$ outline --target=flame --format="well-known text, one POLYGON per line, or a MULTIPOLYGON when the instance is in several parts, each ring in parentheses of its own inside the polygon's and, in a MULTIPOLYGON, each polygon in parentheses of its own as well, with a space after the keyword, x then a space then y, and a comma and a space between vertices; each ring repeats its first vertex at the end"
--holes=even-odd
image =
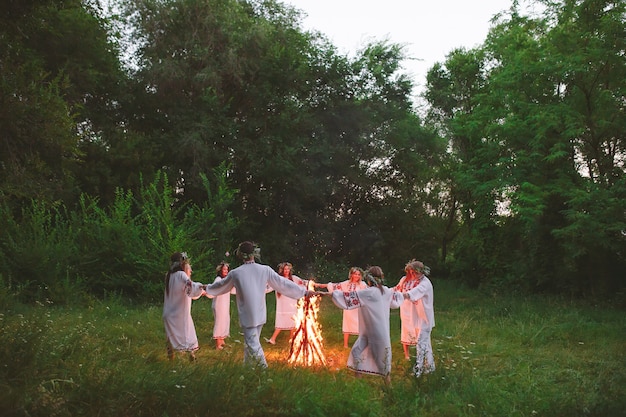
MULTIPOLYGON (((323 338, 321 332, 321 326, 317 319, 320 302, 320 296, 306 297, 306 296, 299 299, 297 303, 297 310, 294 317, 295 321, 296 329, 291 340, 290 352, 288 362, 290 364, 310 366, 321 365, 326 365, 326 360, 323 350, 323 338)), ((308 290, 313 290, 313 280, 309 280, 308 290)))

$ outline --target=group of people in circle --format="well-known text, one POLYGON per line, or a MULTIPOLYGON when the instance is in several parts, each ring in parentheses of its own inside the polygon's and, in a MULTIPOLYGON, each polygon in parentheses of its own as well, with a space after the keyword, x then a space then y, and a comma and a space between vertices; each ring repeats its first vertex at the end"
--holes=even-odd
POLYGON ((281 331, 294 332, 297 300, 303 297, 329 296, 337 307, 343 310, 342 328, 344 347, 348 348, 350 335, 358 335, 348 357, 347 367, 358 375, 367 374, 380 375, 389 383, 391 369, 390 308, 399 308, 401 321, 401 342, 405 359, 411 360, 410 349, 415 348, 415 361, 412 373, 417 377, 436 370, 431 341, 431 331, 435 324, 433 302, 433 287, 429 277, 431 270, 420 261, 412 260, 405 265, 405 274, 394 287, 386 287, 382 268, 374 265, 364 270, 358 267, 350 268, 348 279, 338 283, 311 283, 293 274, 293 267, 288 261, 278 265, 277 271, 255 261, 260 258, 260 249, 254 242, 246 241, 239 244, 236 254, 243 264, 231 270, 228 263, 222 262, 216 268, 216 277, 211 285, 191 280, 192 270, 189 258, 185 252, 176 252, 171 257, 170 267, 165 277, 163 318, 167 341, 168 358, 173 359, 176 352, 187 352, 191 360, 195 360, 195 352, 199 347, 191 312, 191 301, 205 296, 213 299, 212 306, 215 318, 213 332, 217 350, 223 349, 230 332, 230 296, 235 296, 244 343, 244 364, 266 368, 267 363, 261 342, 261 332, 267 318, 266 294, 273 290, 276 295, 275 331, 266 342, 274 346, 281 331))

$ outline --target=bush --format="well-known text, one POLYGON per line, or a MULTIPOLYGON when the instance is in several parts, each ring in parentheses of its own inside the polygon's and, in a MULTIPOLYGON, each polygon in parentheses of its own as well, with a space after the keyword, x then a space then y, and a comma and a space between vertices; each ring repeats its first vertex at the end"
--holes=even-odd
POLYGON ((93 296, 100 298, 114 294, 146 301, 160 300, 164 275, 172 252, 185 251, 202 266, 195 271, 201 276, 212 277, 217 241, 221 245, 237 224, 227 209, 234 195, 224 180, 216 186, 217 192, 211 193, 209 181, 204 178, 209 197, 202 207, 180 203, 166 176, 158 174, 152 183, 143 186, 137 199, 130 191, 118 190, 114 202, 107 208, 100 207, 98 199, 82 194, 78 207, 71 212, 61 203, 52 205, 34 201, 16 217, 6 204, 0 206, 0 225, 4 231, 0 237, 0 253, 5 261, 0 266, 4 291, 11 290, 20 301, 45 300, 56 303, 66 303, 77 298, 88 299, 93 296), (221 210, 218 214, 213 206, 221 210))

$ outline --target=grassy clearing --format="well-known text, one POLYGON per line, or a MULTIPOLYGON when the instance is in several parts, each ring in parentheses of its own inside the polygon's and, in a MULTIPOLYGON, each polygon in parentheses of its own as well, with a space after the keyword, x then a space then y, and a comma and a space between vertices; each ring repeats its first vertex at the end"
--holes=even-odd
MULTIPOLYGON (((160 305, 127 307, 118 301, 94 302, 88 307, 57 307, 40 303, 33 306, 13 305, 3 308, 0 317, 0 416, 15 416, 345 416, 626 416, 626 315, 620 310, 544 298, 490 298, 442 280, 436 283, 436 327, 432 334, 438 371, 417 380, 410 375, 410 363, 404 360, 399 342, 399 311, 391 310, 393 355, 392 385, 387 387, 376 377, 355 378, 345 368, 348 351, 342 348, 341 312, 325 297, 320 315, 329 365, 323 369, 293 368, 287 365, 288 333, 281 333, 276 346, 264 345, 270 368, 263 372, 242 367, 242 338, 236 325, 232 326, 227 350, 215 351, 211 334, 213 321, 209 299, 194 301, 193 314, 201 346, 197 361, 191 364, 183 354, 170 363, 166 357, 160 305)), ((268 295, 268 323, 262 332, 268 338, 273 330, 274 295, 268 295)), ((233 323, 238 323, 233 300, 233 323)))

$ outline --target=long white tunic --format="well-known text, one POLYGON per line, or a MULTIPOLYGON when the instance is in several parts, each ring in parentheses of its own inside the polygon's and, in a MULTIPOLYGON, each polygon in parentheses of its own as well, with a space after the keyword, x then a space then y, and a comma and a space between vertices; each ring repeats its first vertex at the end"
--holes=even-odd
MULTIPOLYGON (((286 330, 290 330, 295 328, 295 322, 294 317, 297 310, 297 299, 291 298, 276 291, 276 306, 275 329, 286 330)), ((307 280, 301 280, 298 276, 292 275, 292 281, 297 284, 306 288, 307 284, 307 280)), ((288 280, 288 279, 284 277, 282 278, 288 280)))
POLYGON ((220 295, 228 292, 234 287, 236 291, 236 299, 241 327, 254 327, 265 324, 267 319, 266 294, 267 286, 293 299, 298 299, 306 295, 306 289, 278 275, 270 266, 253 263, 246 263, 230 271, 224 279, 207 286, 206 293, 212 295, 220 295))
POLYGON ((203 294, 202 283, 191 281, 185 272, 181 271, 170 274, 169 287, 169 291, 164 293, 164 298, 163 319, 166 335, 174 350, 183 351, 192 351, 198 349, 198 341, 191 313, 191 305, 192 299, 197 299, 203 294))
MULTIPOLYGON (((230 295, 235 293, 234 287, 230 292, 217 296, 206 295, 212 299, 212 309, 214 316, 213 339, 221 339, 229 337, 230 333, 230 295)), ((218 275, 214 281, 214 282, 224 279, 218 275)))
POLYGON ((419 282, 415 287, 408 291, 409 299, 415 306, 415 317, 413 317, 413 323, 415 329, 430 330, 435 327, 434 306, 434 293, 432 283, 426 276, 423 276, 419 282))
MULTIPOLYGON (((414 345, 417 343, 417 336, 416 331, 418 318, 417 309, 417 304, 407 299, 405 299, 400 307, 401 329, 401 344, 414 345)), ((398 283, 395 288, 398 292, 408 292, 419 284, 419 280, 415 279, 407 280, 406 276, 403 276, 398 283)))
MULTIPOLYGON (((342 327, 342 332, 347 334, 358 335, 359 333, 359 317, 358 310, 343 310, 342 327)), ((348 292, 368 288, 364 281, 352 282, 347 280, 339 283, 328 283, 328 291, 331 292, 337 291, 348 292)))
POLYGON ((434 299, 433 287, 431 281, 424 275, 418 285, 407 292, 410 301, 415 304, 415 309, 417 317, 414 324, 417 337, 416 350, 416 360, 413 372, 416 377, 435 371, 435 364, 431 341, 431 330, 435 326, 434 309, 433 305, 434 299))
POLYGON ((382 291, 376 287, 369 287, 365 289, 350 292, 334 291, 332 297, 334 304, 346 311, 358 310, 359 320, 359 336, 352 348, 347 363, 347 367, 355 371, 362 373, 376 374, 384 376, 390 375, 392 355, 390 336, 390 326, 389 322, 390 308, 399 308, 403 299, 401 294, 383 286, 382 291))

